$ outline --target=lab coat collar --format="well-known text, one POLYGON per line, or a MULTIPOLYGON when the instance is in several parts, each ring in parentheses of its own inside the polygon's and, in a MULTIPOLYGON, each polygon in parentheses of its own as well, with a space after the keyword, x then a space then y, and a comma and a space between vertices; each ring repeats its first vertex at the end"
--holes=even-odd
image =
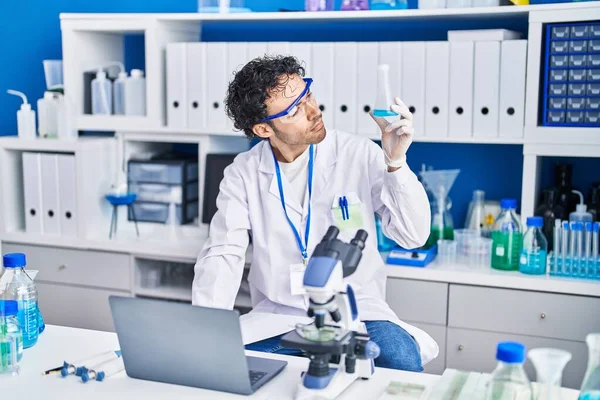
MULTIPOLYGON (((337 162, 337 151, 335 143, 338 133, 334 130, 327 133, 323 141, 315 146, 315 152, 314 170, 313 185, 313 199, 318 193, 322 193, 324 188, 327 187, 331 173, 332 167, 337 162)), ((272 150, 267 139, 258 145, 262 146, 259 167, 259 171, 267 174, 271 174, 272 178, 269 190, 271 194, 280 199, 278 184, 274 164, 272 150)), ((289 207, 300 214, 303 214, 303 208, 295 196, 285 196, 286 207, 289 207)), ((282 174, 282 181, 284 193, 289 193, 291 189, 289 183, 286 178, 282 174)))

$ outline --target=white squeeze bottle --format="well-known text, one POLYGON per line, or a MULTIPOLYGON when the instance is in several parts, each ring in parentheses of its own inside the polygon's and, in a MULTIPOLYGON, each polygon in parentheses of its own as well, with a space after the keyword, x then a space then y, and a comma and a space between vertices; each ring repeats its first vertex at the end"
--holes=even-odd
POLYGON ((23 101, 19 111, 17 111, 17 124, 18 134, 19 138, 26 139, 36 139, 36 122, 35 124, 36 116, 35 111, 31 109, 31 105, 27 102, 27 97, 21 92, 13 90, 7 90, 7 93, 13 95, 21 97, 23 101))
POLYGON ((142 71, 138 69, 131 70, 131 75, 127 80, 125 86, 125 115, 140 116, 144 116, 146 113, 146 83, 142 71))
POLYGON ((92 90, 92 114, 97 115, 112 115, 112 83, 107 78, 107 73, 101 69, 97 71, 96 78, 91 82, 92 90))
POLYGON ((114 106, 114 115, 125 115, 125 87, 127 79, 127 73, 124 71, 119 72, 117 80, 113 84, 114 106))

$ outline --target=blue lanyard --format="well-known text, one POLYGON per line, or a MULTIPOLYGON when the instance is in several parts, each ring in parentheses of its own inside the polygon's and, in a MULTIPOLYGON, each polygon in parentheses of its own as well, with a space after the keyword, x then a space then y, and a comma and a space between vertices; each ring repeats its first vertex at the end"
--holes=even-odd
POLYGON ((308 205, 308 213, 305 234, 305 240, 303 245, 299 232, 290 219, 288 215, 285 202, 280 167, 272 148, 271 147, 274 159, 280 197, 283 209, 289 224, 293 231, 303 258, 303 262, 306 264, 308 257, 307 249, 309 236, 311 216, 311 206, 312 184, 313 171, 314 151, 312 143, 309 148, 308 180, 308 192, 309 196, 308 205))

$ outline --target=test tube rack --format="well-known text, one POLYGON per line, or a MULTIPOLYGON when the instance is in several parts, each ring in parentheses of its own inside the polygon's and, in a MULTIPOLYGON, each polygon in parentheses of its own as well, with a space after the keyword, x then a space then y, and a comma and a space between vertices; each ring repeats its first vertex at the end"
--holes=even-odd
POLYGON ((600 280, 600 257, 580 257, 560 256, 552 252, 549 258, 549 275, 553 276, 586 279, 600 280))

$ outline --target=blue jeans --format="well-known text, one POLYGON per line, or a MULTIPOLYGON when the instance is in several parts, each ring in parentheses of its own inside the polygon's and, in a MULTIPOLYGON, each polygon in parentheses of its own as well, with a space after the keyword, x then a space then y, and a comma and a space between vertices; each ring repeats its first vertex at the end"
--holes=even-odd
MULTIPOLYGON (((375 365, 379 367, 409 371, 419 372, 423 371, 422 363, 419 349, 415 340, 403 329, 397 325, 388 321, 365 321, 365 324, 372 341, 379 346, 381 351, 379 356, 375 361, 375 365)), ((246 345, 245 348, 249 350, 288 355, 299 356, 303 355, 303 350, 282 348, 280 340, 283 335, 281 335, 246 345)))

